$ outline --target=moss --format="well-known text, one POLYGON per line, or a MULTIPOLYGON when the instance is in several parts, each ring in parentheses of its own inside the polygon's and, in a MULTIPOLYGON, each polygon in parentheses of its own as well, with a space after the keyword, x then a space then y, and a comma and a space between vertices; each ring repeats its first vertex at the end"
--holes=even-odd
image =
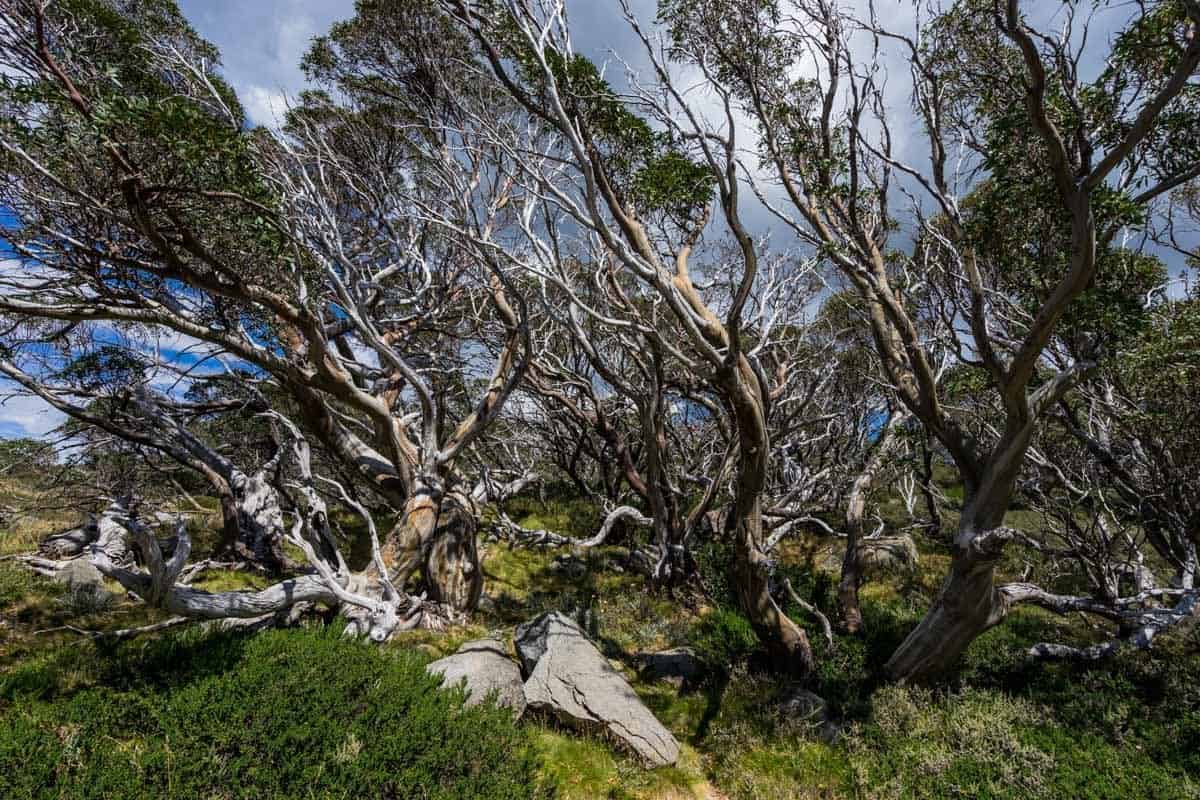
POLYGON ((271 583, 270 579, 260 574, 245 570, 205 570, 190 584, 195 588, 210 592, 257 590, 264 588, 271 583))

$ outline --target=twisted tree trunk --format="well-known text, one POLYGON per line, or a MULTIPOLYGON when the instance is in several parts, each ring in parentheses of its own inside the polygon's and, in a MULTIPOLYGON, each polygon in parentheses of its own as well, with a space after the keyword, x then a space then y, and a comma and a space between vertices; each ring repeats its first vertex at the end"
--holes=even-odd
POLYGON ((477 508, 468 494, 457 490, 443 491, 440 478, 426 476, 418 479, 413 495, 406 503, 399 521, 392 531, 384 548, 384 557, 395 574, 398 586, 402 586, 412 575, 419 572, 431 600, 446 604, 457 611, 472 611, 477 607, 482 590, 483 575, 478 553, 477 532, 477 508))
POLYGON ((966 505, 955 541, 951 566, 935 600, 920 623, 906 638, 888 661, 885 669, 896 679, 903 682, 925 681, 951 668, 971 642, 1003 619, 1007 614, 1009 602, 994 582, 995 568, 1005 546, 1013 537, 1013 531, 999 526, 1008 504, 1008 495, 987 497, 976 494, 966 505))
POLYGON ((721 378, 736 419, 739 447, 733 515, 735 554, 733 574, 740 603, 760 640, 767 647, 779 670, 802 677, 811 673, 815 664, 811 646, 805 633, 779 607, 770 593, 772 565, 763 548, 762 492, 766 474, 769 444, 766 426, 766 398, 757 375, 745 357, 740 357, 736 365, 729 366, 721 378))

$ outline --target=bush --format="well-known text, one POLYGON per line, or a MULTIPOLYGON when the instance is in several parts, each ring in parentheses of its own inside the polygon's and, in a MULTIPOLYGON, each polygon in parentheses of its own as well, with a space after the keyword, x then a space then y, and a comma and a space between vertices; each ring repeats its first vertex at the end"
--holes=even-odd
POLYGON ((879 686, 889 681, 884 668, 889 657, 920 618, 920 611, 900 601, 864 599, 861 604, 863 627, 859 634, 851 635, 837 633, 834 646, 830 648, 821 636, 812 636, 816 668, 814 691, 827 701, 835 714, 848 719, 863 719, 871 713, 871 694, 879 686))
POLYGON ((736 608, 738 603, 731 576, 731 568, 733 557, 733 546, 719 536, 707 541, 695 548, 693 555, 695 559, 700 580, 706 594, 711 602, 718 607, 736 608))
POLYGON ((1054 759, 1038 747, 1022 742, 1020 732, 1027 726, 1041 722, 1043 713, 1035 704, 993 692, 970 691, 952 696, 916 688, 889 686, 876 691, 871 722, 852 731, 848 744, 859 780, 877 797, 967 797, 1010 798, 1033 797, 1045 790, 1054 759))
POLYGON ((748 658, 758 647, 758 639, 749 621, 736 611, 724 608, 718 608, 704 616, 692 632, 691 645, 708 670, 717 674, 726 674, 732 667, 748 658))
POLYGON ((992 689, 967 688, 957 693, 916 688, 887 686, 874 693, 871 721, 852 726, 846 740, 858 785, 866 796, 882 798, 989 798, 1017 800, 1030 797, 1068 798, 1161 798, 1196 797, 1196 786, 1179 763, 1164 763, 1137 747, 1115 745, 1087 731, 1062 725, 1054 716, 1054 710, 1031 699, 992 689))
POLYGON ((265 797, 512 798, 546 797, 553 793, 537 776, 537 762, 528 733, 515 725, 509 712, 489 704, 463 709, 461 691, 434 691, 439 680, 426 675, 421 657, 410 652, 383 652, 363 643, 341 639, 336 628, 305 631, 273 631, 254 636, 228 634, 174 636, 153 642, 124 644, 102 656, 94 685, 74 692, 65 689, 71 670, 63 670, 57 681, 33 680, 16 670, 0 681, 0 796, 7 798, 261 798, 265 797), (24 693, 34 687, 40 699, 24 693))

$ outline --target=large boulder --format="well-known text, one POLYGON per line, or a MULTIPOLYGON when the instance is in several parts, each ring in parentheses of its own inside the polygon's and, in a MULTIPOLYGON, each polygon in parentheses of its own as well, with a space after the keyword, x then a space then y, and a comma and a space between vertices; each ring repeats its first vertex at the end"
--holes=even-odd
POLYGON ((860 572, 864 577, 909 572, 917 566, 919 558, 916 546, 911 536, 905 535, 883 536, 861 540, 858 546, 857 559, 860 572))
POLYGON ((613 668, 572 619, 558 612, 544 614, 517 628, 514 640, 526 679, 525 696, 530 708, 547 713, 572 727, 605 731, 626 746, 650 768, 674 764, 679 757, 679 745, 673 736, 645 707, 625 679, 613 668))
POLYGON ((526 701, 521 672, 515 661, 511 659, 504 644, 497 639, 483 639, 466 643, 453 655, 438 660, 427 665, 427 670, 431 673, 443 676, 445 686, 452 686, 464 681, 467 694, 466 706, 480 704, 494 691, 497 705, 511 708, 518 718, 525 712, 526 701))

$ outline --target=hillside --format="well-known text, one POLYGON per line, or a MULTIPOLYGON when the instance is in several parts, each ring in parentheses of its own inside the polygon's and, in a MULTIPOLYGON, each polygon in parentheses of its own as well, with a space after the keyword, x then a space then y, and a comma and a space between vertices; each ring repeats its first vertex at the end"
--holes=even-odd
MULTIPOLYGON (((736 611, 694 598, 685 602, 657 595, 622 566, 625 552, 614 546, 576 555, 553 550, 516 552, 503 542, 488 541, 484 554, 486 600, 470 624, 445 631, 404 633, 383 647, 347 642, 342 655, 330 650, 338 640, 311 627, 257 635, 166 632, 115 644, 63 629, 106 631, 159 619, 136 600, 120 597, 98 607, 82 607, 59 585, 31 574, 14 561, 0 561, 0 737, 0 784, 6 797, 50 797, 70 787, 90 786, 97 796, 127 796, 129 776, 158 774, 175 757, 208 765, 160 785, 163 796, 239 797, 253 788, 246 761, 206 727, 232 711, 224 695, 284 657, 292 671, 401 670, 400 681, 422 681, 408 666, 453 652, 461 642, 491 632, 510 637, 513 626, 546 609, 561 609, 581 620, 606 657, 627 676, 645 703, 684 745, 678 766, 648 772, 605 739, 569 731, 543 718, 518 722, 508 746, 481 737, 471 770, 515 769, 504 747, 528 747, 531 770, 522 791, 555 793, 561 798, 869 798, 1200 797, 1194 777, 1200 770, 1200 638, 1195 627, 1161 639, 1150 653, 1128 653, 1096 666, 1028 664, 1022 654, 1034 642, 1084 634, 1079 622, 1024 608, 973 644, 957 673, 933 690, 885 683, 880 666, 926 606, 947 556, 925 543, 916 573, 873 580, 862 588, 866 632, 860 637, 837 636, 830 649, 811 623, 819 670, 810 688, 828 703, 828 720, 780 713, 780 702, 794 687, 762 670, 754 634, 736 611), (710 670, 679 687, 639 675, 638 653, 690 645, 710 670), (230 684, 214 683, 208 700, 198 701, 193 688, 212 681, 216 664, 230 684), (161 723, 145 728, 128 714, 145 706, 161 723), (132 675, 146 693, 129 707, 132 675), (80 725, 89 733, 84 739, 62 738, 80 725), (219 786, 205 781, 214 769, 227 777, 219 786), (183 704, 210 703, 201 716, 183 704), (186 742, 169 741, 191 725, 186 742)), ((384 758, 385 748, 414 747, 453 716, 453 699, 424 710, 435 717, 418 727, 396 720, 361 736, 348 756, 345 741, 301 722, 356 703, 350 678, 314 695, 291 687, 263 695, 260 712, 292 719, 286 769, 299 776, 345 763, 384 758)), ((838 541, 806 535, 788 543, 780 562, 801 595, 830 613, 835 575, 819 567, 838 563, 838 541)), ((594 514, 579 501, 517 498, 508 509, 524 525, 581 535, 594 514)), ((25 520, 0 537, 4 554, 28 549, 37 534, 63 523, 62 518, 25 520)), ((256 584, 240 573, 215 573, 199 585, 222 589, 256 584)), ((372 719, 410 702, 403 686, 371 705, 372 719)), ((338 785, 370 790, 372 772, 365 768, 338 785)), ((339 724, 343 732, 361 724, 356 711, 339 724)), ((264 751, 255 758, 283 759, 282 751, 264 751)))

